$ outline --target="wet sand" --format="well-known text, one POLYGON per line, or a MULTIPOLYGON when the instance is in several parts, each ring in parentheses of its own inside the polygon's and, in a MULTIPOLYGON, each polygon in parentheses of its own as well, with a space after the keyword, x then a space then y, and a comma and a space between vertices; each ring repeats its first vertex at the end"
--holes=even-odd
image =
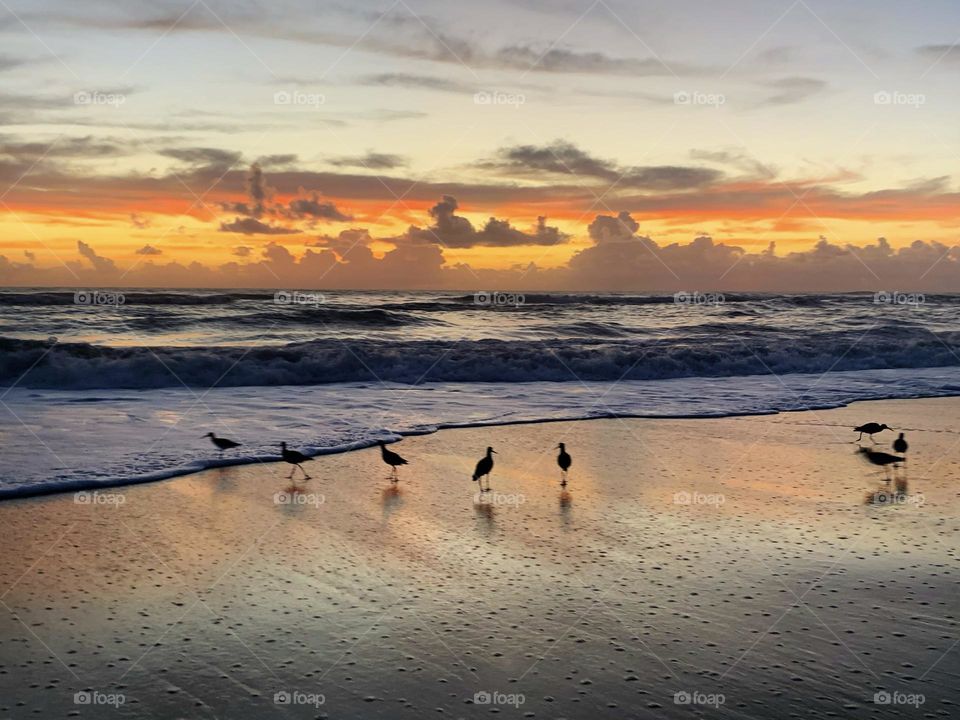
MULTIPOLYGON (((603 420, 441 431, 390 446, 410 461, 392 488, 377 448, 314 460, 306 466, 314 478, 289 493, 288 466, 276 464, 226 468, 147 485, 111 489, 77 500, 72 493, 0 503, 5 551, 0 556, 0 717, 268 718, 369 718, 480 717, 598 718, 943 717, 958 716, 960 559, 960 398, 862 403, 836 410, 713 420, 603 420), (900 491, 857 453, 851 426, 873 420, 907 430, 911 448, 900 491), (488 444, 498 449, 490 498, 478 503, 471 470, 488 444), (568 486, 561 489, 553 448, 562 440, 574 458, 568 486)), ((887 452, 896 434, 884 432, 876 439, 887 452)))

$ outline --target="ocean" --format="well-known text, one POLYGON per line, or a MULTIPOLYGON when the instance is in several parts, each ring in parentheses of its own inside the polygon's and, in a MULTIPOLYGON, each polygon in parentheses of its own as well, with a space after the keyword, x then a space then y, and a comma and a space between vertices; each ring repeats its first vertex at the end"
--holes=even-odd
POLYGON ((8 289, 0 292, 0 498, 84 489, 169 477, 223 464, 267 462, 278 458, 280 440, 309 454, 339 452, 442 428, 599 417, 713 417, 836 407, 856 400, 960 395, 960 296, 890 293, 811 295, 683 293, 679 295, 294 291, 8 289), (243 443, 222 458, 203 435, 210 431, 243 443))

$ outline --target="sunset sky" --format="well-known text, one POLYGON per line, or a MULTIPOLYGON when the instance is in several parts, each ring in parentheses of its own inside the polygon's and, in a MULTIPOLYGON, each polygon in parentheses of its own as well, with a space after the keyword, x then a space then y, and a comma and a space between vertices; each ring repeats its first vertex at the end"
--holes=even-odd
POLYGON ((448 3, 419 0, 329 3, 199 0, 88 2, 4 0, 0 5, 0 285, 455 287, 492 286, 649 289, 683 284, 685 267, 703 287, 880 288, 885 281, 955 288, 960 199, 954 174, 960 156, 957 81, 960 64, 960 4, 946 1, 904 2, 537 0, 448 3))

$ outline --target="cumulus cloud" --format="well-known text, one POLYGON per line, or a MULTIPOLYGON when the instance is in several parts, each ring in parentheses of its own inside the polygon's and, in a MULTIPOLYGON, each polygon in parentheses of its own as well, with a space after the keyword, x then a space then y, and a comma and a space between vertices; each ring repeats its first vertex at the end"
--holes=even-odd
POLYGON ((135 254, 149 256, 154 256, 161 255, 162 251, 148 244, 137 250, 135 254))
POLYGON ((452 248, 464 248, 478 246, 493 246, 498 247, 528 245, 553 245, 567 241, 568 237, 557 228, 546 225, 546 218, 539 216, 537 226, 530 232, 524 232, 513 227, 508 220, 501 220, 491 217, 481 229, 477 230, 467 218, 455 214, 459 206, 454 196, 446 195, 428 211, 435 223, 426 229, 415 227, 410 228, 407 235, 411 240, 428 243, 435 243, 452 248))
POLYGON ((108 258, 98 255, 94 249, 87 243, 78 240, 77 244, 79 254, 89 262, 95 271, 108 276, 117 272, 117 268, 115 262, 108 258))
POLYGON ((68 261, 66 266, 40 268, 31 263, 16 263, 0 254, 0 271, 9 285, 107 285, 121 280, 130 286, 209 287, 275 287, 279 277, 292 286, 335 288, 460 289, 474 287, 532 290, 632 291, 636 292, 719 291, 801 292, 806 291, 882 291, 955 292, 960 290, 960 247, 918 240, 896 249, 884 238, 862 246, 833 243, 821 236, 808 249, 779 254, 773 244, 759 251, 749 251, 702 235, 686 243, 661 244, 639 232, 640 224, 627 213, 597 215, 587 230, 592 244, 575 254, 566 266, 550 269, 535 267, 504 270, 477 269, 465 264, 448 264, 441 245, 400 238, 374 238, 366 228, 354 228, 316 238, 301 255, 273 242, 264 246, 256 260, 249 246, 238 246, 234 253, 248 262, 229 262, 212 268, 198 263, 143 263, 120 277, 113 261, 81 242, 77 250, 86 263, 68 261), (391 242, 393 249, 377 257, 371 246, 391 242))

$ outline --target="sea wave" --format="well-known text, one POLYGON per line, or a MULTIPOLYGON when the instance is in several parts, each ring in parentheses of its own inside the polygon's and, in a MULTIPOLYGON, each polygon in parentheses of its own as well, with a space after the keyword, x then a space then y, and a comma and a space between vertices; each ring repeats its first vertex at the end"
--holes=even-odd
POLYGON ((56 389, 133 388, 305 385, 376 381, 415 384, 426 382, 553 382, 651 380, 690 377, 721 377, 898 368, 960 366, 960 332, 923 332, 893 324, 874 328, 865 340, 862 330, 839 330, 814 334, 758 331, 709 336, 635 339, 396 341, 325 339, 279 346, 217 347, 108 347, 89 344, 0 338, 0 385, 56 389))

